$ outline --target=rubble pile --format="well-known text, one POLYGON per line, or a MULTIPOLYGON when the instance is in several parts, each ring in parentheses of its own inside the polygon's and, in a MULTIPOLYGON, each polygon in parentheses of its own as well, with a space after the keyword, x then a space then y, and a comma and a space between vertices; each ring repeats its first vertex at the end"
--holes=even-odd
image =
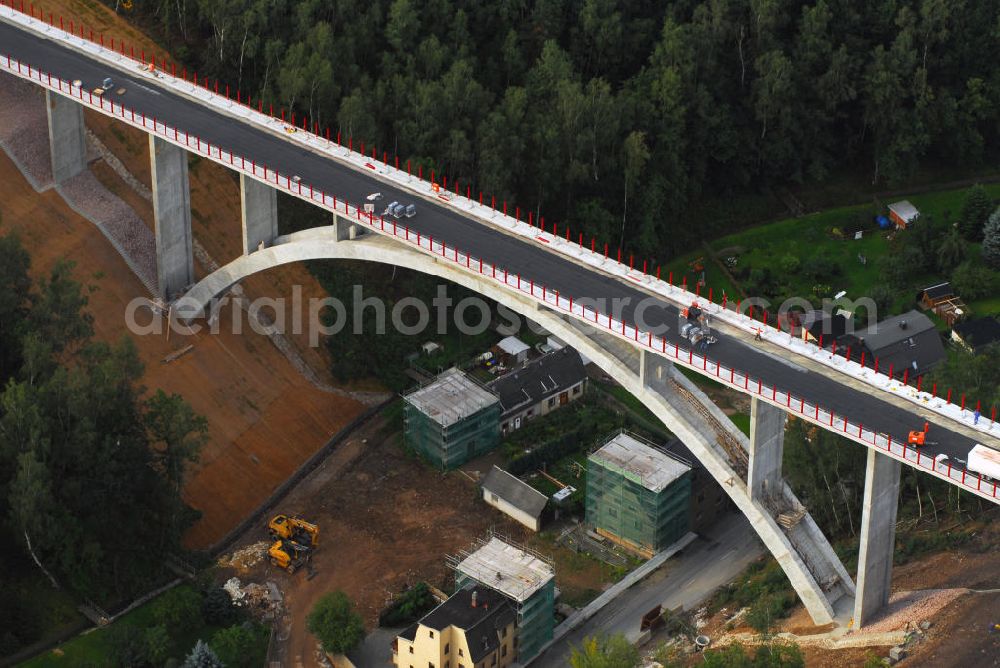
POLYGON ((244 547, 228 555, 223 555, 217 562, 220 567, 234 568, 237 572, 243 573, 251 569, 263 560, 267 554, 268 544, 265 540, 244 547))
POLYGON ((273 582, 262 584, 250 582, 244 585, 237 577, 232 577, 223 585, 223 589, 228 593, 236 606, 246 609, 254 616, 265 621, 274 618, 280 611, 282 600, 281 592, 273 582))

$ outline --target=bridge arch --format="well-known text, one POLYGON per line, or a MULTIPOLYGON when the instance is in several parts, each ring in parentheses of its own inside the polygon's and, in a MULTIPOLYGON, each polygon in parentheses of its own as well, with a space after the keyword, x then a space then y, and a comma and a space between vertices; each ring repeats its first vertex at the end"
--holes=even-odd
MULTIPOLYGON (((663 358, 637 350, 616 337, 542 305, 513 290, 449 262, 444 262, 383 235, 367 234, 352 240, 338 239, 337 224, 278 237, 270 246, 240 257, 203 278, 173 305, 177 317, 188 321, 205 316, 210 303, 236 283, 253 274, 285 264, 318 259, 360 260, 402 266, 460 284, 534 321, 586 356, 648 407, 708 470, 748 519, 762 541, 785 572, 815 624, 821 625, 836 621, 845 622, 855 597, 855 584, 824 536, 808 513, 791 529, 782 529, 773 514, 759 499, 752 499, 745 477, 735 469, 731 458, 706 427, 706 420, 716 419, 747 452, 750 440, 692 383, 663 358), (700 402, 708 413, 698 414, 678 396, 677 387, 700 402)), ((776 493, 787 506, 802 507, 784 480, 776 493)))

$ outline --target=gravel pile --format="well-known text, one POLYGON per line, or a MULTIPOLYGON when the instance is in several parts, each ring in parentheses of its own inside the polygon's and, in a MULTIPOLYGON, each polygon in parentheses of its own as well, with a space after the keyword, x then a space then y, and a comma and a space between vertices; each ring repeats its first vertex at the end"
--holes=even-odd
POLYGON ((45 110, 44 93, 41 88, 5 73, 0 73, 0 145, 16 164, 35 190, 42 191, 51 187, 53 183, 48 136, 48 126, 45 110))
POLYGON ((944 607, 968 591, 964 589, 932 589, 912 592, 898 592, 892 595, 888 605, 876 619, 855 633, 878 633, 914 629, 919 622, 932 619, 944 607))
POLYGON ((129 205, 106 189, 91 171, 87 170, 62 183, 58 189, 72 208, 96 225, 105 235, 151 294, 156 294, 157 279, 155 239, 153 234, 134 210, 129 205))

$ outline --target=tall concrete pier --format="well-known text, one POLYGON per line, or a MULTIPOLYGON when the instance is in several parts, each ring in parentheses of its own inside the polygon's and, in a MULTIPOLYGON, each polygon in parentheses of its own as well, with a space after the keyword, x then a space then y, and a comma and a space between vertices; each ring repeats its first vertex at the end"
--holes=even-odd
POLYGON ((256 251, 263 244, 266 248, 278 235, 277 210, 277 190, 242 173, 240 177, 241 195, 241 210, 244 256, 256 251))
POLYGON ((748 476, 748 487, 752 500, 759 500, 768 494, 780 494, 782 483, 782 463, 785 423, 787 418, 786 411, 753 397, 751 403, 751 423, 748 476))
POLYGON ((160 297, 169 300, 176 297, 194 281, 190 199, 188 175, 187 151, 150 135, 149 140, 155 225, 158 283, 160 297))
POLYGON ((83 107, 72 100, 47 89, 45 93, 52 170, 55 183, 58 184, 78 174, 86 168, 86 140, 83 107))
POLYGON ((900 462, 870 449, 867 454, 867 467, 863 501, 863 508, 854 612, 854 625, 859 628, 870 621, 873 615, 887 604, 890 594, 901 466, 900 462))

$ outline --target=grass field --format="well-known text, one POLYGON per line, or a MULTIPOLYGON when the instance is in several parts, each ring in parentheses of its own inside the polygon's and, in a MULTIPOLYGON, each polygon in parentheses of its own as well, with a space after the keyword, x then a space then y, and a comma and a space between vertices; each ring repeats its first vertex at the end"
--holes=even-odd
MULTIPOLYGON (((871 204, 835 208, 816 213, 766 224, 718 239, 709 245, 721 258, 736 256, 737 264, 731 271, 743 274, 742 283, 749 284, 748 275, 756 269, 772 272, 774 285, 767 297, 778 298, 795 295, 811 299, 830 297, 843 289, 852 299, 866 295, 882 281, 876 261, 888 251, 887 233, 879 230, 866 231, 861 240, 836 238, 832 233, 833 228, 842 228, 861 218, 869 218, 876 213, 871 204), (814 267, 822 256, 838 268, 832 278, 817 279, 810 276, 810 267, 814 267), (815 292, 813 288, 819 284, 829 288, 815 292), (868 262, 862 263, 858 256, 863 255, 868 262)), ((714 300, 718 302, 724 289, 730 300, 737 294, 735 288, 702 248, 672 260, 665 268, 665 272, 673 271, 674 284, 680 284, 685 276, 692 292, 700 272, 691 271, 690 263, 697 258, 703 258, 706 286, 700 294, 707 296, 709 286, 713 289, 714 300)), ((892 198, 910 200, 921 212, 922 217, 941 223, 955 220, 959 215, 967 188, 892 198)), ((971 305, 978 315, 1000 311, 1000 299, 991 299, 971 305)), ((914 285, 942 280, 946 277, 929 273, 913 277, 914 285)), ((986 185, 990 197, 1000 198, 1000 185, 986 185)), ((899 296, 899 307, 905 306, 913 299, 906 293, 899 296)), ((975 247, 970 247, 970 255, 977 254, 975 247)))

